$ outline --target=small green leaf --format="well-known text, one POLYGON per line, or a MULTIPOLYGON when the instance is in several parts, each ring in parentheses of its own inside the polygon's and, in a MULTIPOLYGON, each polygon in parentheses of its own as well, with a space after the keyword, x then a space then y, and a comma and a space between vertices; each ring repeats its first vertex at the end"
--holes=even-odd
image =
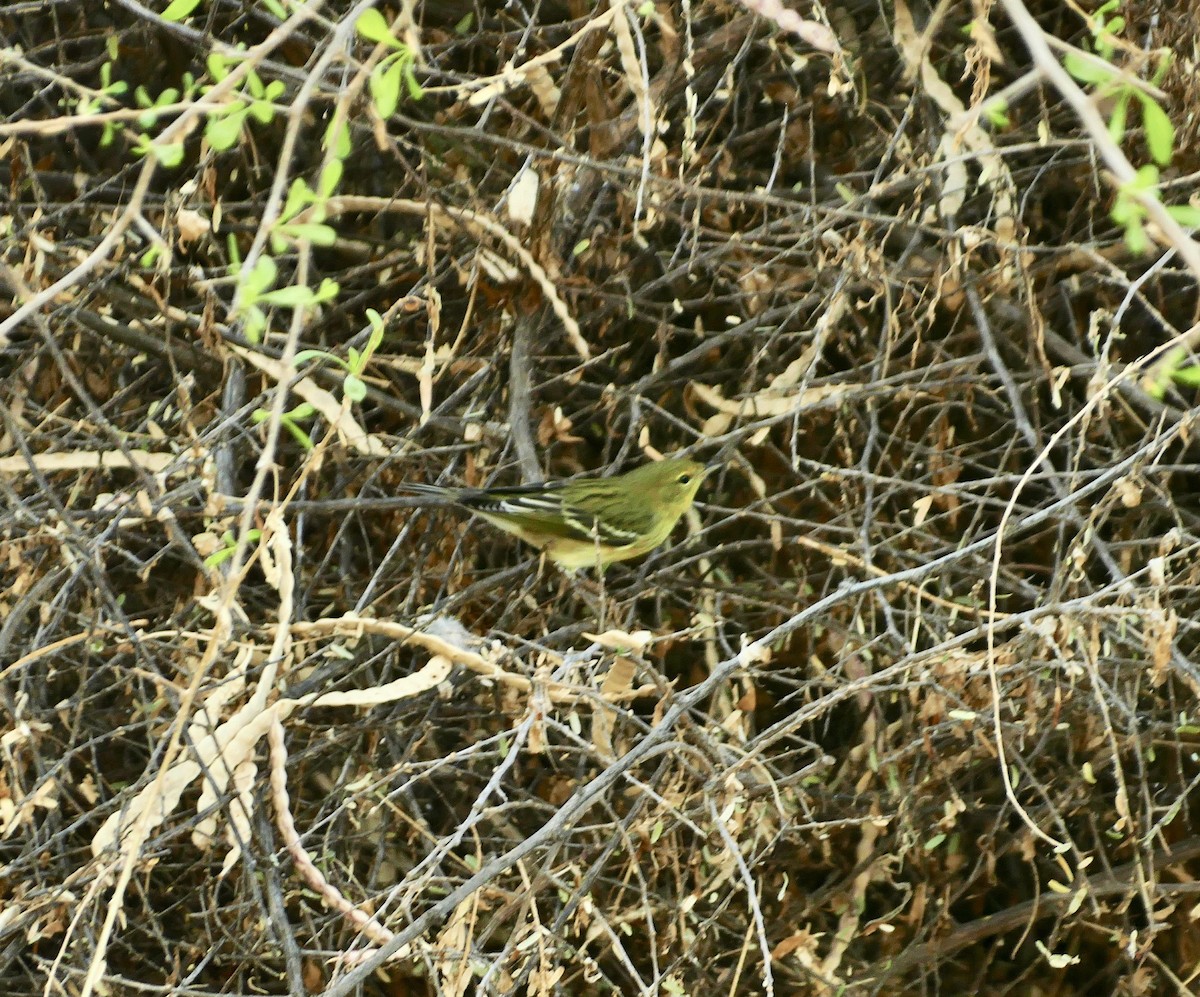
POLYGON ((266 124, 273 120, 275 116, 276 110, 273 104, 265 100, 255 100, 250 104, 249 113, 261 124, 266 124))
POLYGON ((265 293, 260 296, 259 300, 266 304, 286 308, 295 308, 307 306, 313 303, 314 297, 312 289, 305 285, 289 285, 265 293))
POLYGON ((341 160, 334 159, 327 163, 318 180, 318 193, 321 198, 329 198, 337 188, 341 180, 344 170, 344 166, 341 160))
POLYGON ((355 29, 359 35, 369 41, 393 45, 397 44, 396 40, 391 34, 388 23, 377 9, 371 8, 363 12, 355 24, 355 29))
POLYGON ((165 20, 173 22, 178 22, 189 16, 200 4, 201 0, 173 0, 160 16, 165 20))
POLYGON ((260 295, 275 283, 278 273, 278 267, 274 260, 269 256, 264 255, 259 257, 251 271, 243 276, 240 280, 243 297, 250 301, 257 300, 260 295))
POLYGON ((328 278, 324 278, 316 291, 314 295, 313 302, 318 304, 333 300, 335 300, 340 291, 340 287, 339 283, 328 278))
POLYGON ((230 110, 219 115, 215 112, 209 117, 205 129, 205 137, 210 147, 217 151, 224 151, 234 146, 240 137, 243 125, 248 111, 242 103, 235 101, 230 105, 230 110))
POLYGON ((1141 192, 1148 192, 1155 191, 1159 184, 1160 172, 1154 164, 1145 164, 1136 171, 1135 178, 1131 185, 1133 190, 1141 192))
POLYGON ((263 6, 281 22, 288 20, 288 14, 283 5, 274 0, 262 0, 263 6))
POLYGON ((180 165, 184 157, 184 146, 182 142, 162 144, 153 146, 154 155, 165 168, 174 168, 180 165))
POLYGON ((414 63, 412 59, 404 60, 403 69, 403 78, 410 97, 413 101, 418 101, 422 99, 424 95, 424 91, 416 77, 414 69, 414 63))
POLYGON ((1190 387, 1200 387, 1200 366, 1189 366, 1173 371, 1171 375, 1174 380, 1180 384, 1190 387))
POLYGON ((349 156, 352 147, 348 122, 343 118, 336 127, 333 119, 326 130, 323 141, 323 147, 328 149, 332 147, 336 158, 343 160, 349 156))
POLYGON ((1074 52, 1068 52, 1064 58, 1064 66, 1071 75, 1081 82, 1091 84, 1098 84, 1108 82, 1114 78, 1114 72, 1092 60, 1074 52))
POLYGON ((291 418, 298 421, 309 420, 316 414, 316 409, 311 403, 303 402, 293 408, 289 414, 291 418))
POLYGON ((296 425, 291 419, 285 418, 280 423, 293 437, 302 448, 307 451, 312 451, 315 447, 313 441, 307 432, 296 425))
POLYGON ((1164 166, 1168 164, 1172 158, 1175 133, 1174 127, 1168 116, 1158 104, 1150 97, 1139 93, 1142 105, 1142 117, 1148 149, 1155 162, 1164 166))
POLYGON ((233 555, 235 548, 231 547, 227 547, 215 551, 204 559, 205 566, 209 568, 214 568, 219 566, 233 555))
POLYGON ((216 52, 212 52, 207 57, 206 64, 209 74, 215 82, 220 82, 229 74, 231 61, 228 57, 216 52))
POLYGON ((1142 224, 1138 223, 1132 223, 1126 227, 1125 238, 1126 246, 1133 255, 1140 256, 1145 254, 1149 250, 1150 242, 1142 224))
POLYGON ((392 65, 380 64, 371 75, 369 82, 369 88, 376 107, 381 117, 387 119, 394 113, 398 105, 400 89, 403 77, 403 67, 395 60, 392 65))
POLYGON ((345 396, 355 403, 361 403, 367 395, 367 388, 364 382, 358 377, 352 374, 346 376, 343 382, 343 389, 345 396))
POLYGON ((284 205, 280 213, 280 219, 286 221, 294 217, 307 206, 315 201, 315 196, 304 179, 298 177, 293 180, 289 188, 284 205))
POLYGON ((984 111, 990 125, 997 129, 1010 127, 1010 120, 1007 113, 1008 107, 1007 100, 990 100, 984 104, 984 111))
POLYGON ((1163 48, 1158 50, 1157 55, 1157 61, 1152 75, 1150 81, 1151 85, 1158 87, 1160 85, 1173 62, 1174 54, 1170 49, 1163 48))
POLYGON ((1127 120, 1130 95, 1129 91, 1124 91, 1119 96, 1114 107, 1113 112, 1108 124, 1108 132, 1114 142, 1119 144, 1124 138, 1127 120))
POLYGON ((385 330, 384 323, 379 313, 374 308, 367 308, 366 313, 372 330, 369 336, 365 353, 372 356, 383 341, 385 330))
POLYGON ((293 359, 293 366, 298 367, 312 360, 319 358, 323 360, 327 358, 334 360, 339 359, 326 351, 318 349, 305 349, 297 352, 293 359))
POLYGON ((1200 228, 1200 208, 1194 207, 1190 205, 1166 206, 1167 213, 1183 226, 1189 228, 1200 228))
POLYGON ((298 240, 305 239, 314 245, 327 247, 335 244, 337 237, 337 231, 329 225, 317 223, 290 223, 281 227, 291 239, 298 240))
POLYGON ((262 341, 262 335, 267 326, 267 319, 265 313, 255 305, 246 309, 242 320, 243 334, 248 341, 256 344, 262 341))

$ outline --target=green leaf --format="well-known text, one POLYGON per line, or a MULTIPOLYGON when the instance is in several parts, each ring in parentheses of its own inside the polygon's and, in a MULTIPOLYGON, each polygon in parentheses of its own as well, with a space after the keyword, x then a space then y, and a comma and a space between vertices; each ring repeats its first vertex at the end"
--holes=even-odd
POLYGON ((204 559, 205 566, 209 568, 214 568, 219 566, 225 561, 232 557, 235 548, 231 547, 227 547, 215 551, 204 559))
POLYGON ((341 160, 335 159, 327 163, 318 180, 318 193, 321 198, 329 198, 337 188, 342 178, 345 166, 341 160))
POLYGON ((243 297, 251 302, 257 300, 259 296, 274 284, 278 274, 278 267, 274 260, 269 256, 264 255, 259 257, 251 271, 243 276, 240 280, 243 297))
POLYGON ((1132 254, 1140 256, 1145 254, 1150 246, 1150 242, 1143 226, 1139 222, 1126 226, 1125 241, 1127 247, 1132 254))
POLYGON ((1131 184, 1131 189, 1142 192, 1150 192, 1155 191, 1159 184, 1160 172, 1154 164, 1145 164, 1136 171, 1135 178, 1131 184))
POLYGON ((325 277, 322 281, 314 295, 314 303, 323 303, 327 301, 335 300, 340 290, 340 285, 335 281, 325 277))
POLYGON ((336 242, 337 234, 335 229, 328 225, 316 223, 289 223, 279 227, 281 231, 294 240, 306 239, 314 245, 323 246, 331 246, 336 242))
POLYGON ((1146 138, 1147 146, 1153 159, 1160 165, 1167 165, 1172 158, 1175 133, 1174 127, 1168 116, 1152 98, 1139 93, 1142 104, 1142 117, 1146 138))
POLYGON ((234 146, 239 139, 248 110, 239 100, 229 105, 230 110, 219 115, 216 111, 209 117, 205 129, 205 137, 210 147, 217 151, 224 151, 234 146))
POLYGON ((403 78, 410 97, 413 101, 418 101, 422 99, 424 95, 423 89, 416 77, 414 67, 414 63, 412 59, 404 60, 403 69, 403 78))
POLYGON ((1113 112, 1108 124, 1108 132, 1113 141, 1118 144, 1123 141, 1126 128, 1130 95, 1129 91, 1124 91, 1119 96, 1114 107, 1113 112))
POLYGON ((342 160, 346 159, 349 155, 352 147, 348 122, 343 118, 335 128, 335 123, 332 119, 326 130, 323 141, 323 147, 328 149, 332 147, 336 158, 342 160))
POLYGON ((305 285, 289 285, 265 293, 260 296, 259 300, 266 304, 287 308, 296 308, 306 306, 313 303, 314 297, 312 289, 305 285))
POLYGON ((275 116, 276 110, 273 104, 268 101, 262 99, 253 101, 249 109, 249 113, 261 124, 266 124, 273 120, 275 116))
POLYGON ((215 82, 220 82, 230 73, 230 66, 232 61, 226 56, 216 52, 212 52, 207 56, 206 64, 209 74, 215 82))
POLYGON ((369 81, 369 88, 376 107, 381 117, 387 119, 394 113, 398 105, 403 68, 397 61, 391 65, 381 64, 372 74, 369 81))
POLYGON ((245 309, 243 320, 243 334, 248 341, 256 344, 261 342, 263 333, 267 326, 267 319, 265 313, 255 305, 245 309))
POLYGON ((288 14, 283 5, 274 0, 262 0, 263 6, 281 22, 288 20, 288 14))
POLYGON ((367 388, 364 382, 358 377, 352 374, 346 376, 343 382, 343 389, 345 396, 355 403, 361 403, 365 398, 367 394, 367 388))
POLYGON ((1167 213, 1183 226, 1189 228, 1200 228, 1200 208, 1189 205, 1166 206, 1167 213))
POLYGON ((1200 387, 1200 366, 1189 366, 1172 372, 1171 376, 1174 380, 1183 385, 1190 387, 1200 387))
POLYGON ((1113 79, 1115 75, 1113 71, 1076 52, 1068 52, 1063 59, 1064 66, 1071 75, 1081 82, 1091 84, 1098 84, 1107 82, 1113 79))
POLYGON ((383 16, 377 9, 372 8, 365 11, 355 23, 355 29, 359 35, 369 41, 388 44, 394 46, 398 43, 391 33, 387 22, 383 16))
POLYGON ((184 146, 182 142, 177 142, 153 146, 153 153, 160 163, 167 168, 174 168, 180 165, 184 157, 184 146))
POLYGON ((281 424, 293 437, 304 450, 309 451, 314 450, 314 444, 309 434, 296 424, 289 418, 286 417, 281 420, 281 424))
POLYGON ((163 12, 160 16, 165 20, 173 22, 178 22, 189 16, 200 4, 201 0, 173 0, 163 12))
POLYGON ((293 359, 293 366, 298 367, 313 359, 330 360, 342 363, 342 361, 334 355, 319 349, 305 349, 297 352, 293 359))
POLYGON ((372 329, 364 353, 369 356, 374 354, 383 341, 385 330, 384 324, 381 316, 375 309, 369 308, 365 311, 372 329))
POLYGON ((292 181, 287 194, 284 205, 280 213, 280 219, 286 222, 316 200, 315 196, 304 179, 297 177, 292 181))
POLYGON ((1157 61, 1152 75, 1150 81, 1151 85, 1156 87, 1160 85, 1173 62, 1174 54, 1170 49, 1163 48, 1157 51, 1157 61))
POLYGON ((303 402, 291 409, 289 416, 295 420, 300 421, 311 419, 317 413, 315 408, 311 403, 303 402))
POLYGON ((990 125, 994 128, 1006 128, 1011 124, 1007 113, 1008 107, 1007 101, 1000 99, 986 102, 984 106, 984 112, 990 125))

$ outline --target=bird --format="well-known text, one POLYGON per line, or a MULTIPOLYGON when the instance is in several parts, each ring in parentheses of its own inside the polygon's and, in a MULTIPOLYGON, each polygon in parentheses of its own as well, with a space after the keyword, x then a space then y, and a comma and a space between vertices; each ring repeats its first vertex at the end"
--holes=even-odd
POLYGON ((604 477, 593 475, 526 485, 477 489, 406 482, 399 487, 406 492, 439 497, 471 512, 496 527, 540 549, 553 562, 568 572, 587 567, 603 568, 612 563, 644 555, 663 543, 684 513, 691 507, 698 489, 713 467, 685 457, 675 456, 641 465, 623 474, 604 477))

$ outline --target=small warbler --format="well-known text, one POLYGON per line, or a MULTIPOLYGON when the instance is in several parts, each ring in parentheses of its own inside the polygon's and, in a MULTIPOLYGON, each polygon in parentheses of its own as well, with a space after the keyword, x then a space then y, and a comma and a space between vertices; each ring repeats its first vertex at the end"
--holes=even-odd
POLYGON ((691 507, 700 484, 712 468, 689 459, 676 457, 643 465, 621 475, 606 477, 591 476, 524 486, 476 489, 405 483, 403 490, 442 497, 475 513, 493 525, 541 549, 554 562, 568 571, 590 566, 601 566, 644 555, 665 541, 682 515, 691 507))

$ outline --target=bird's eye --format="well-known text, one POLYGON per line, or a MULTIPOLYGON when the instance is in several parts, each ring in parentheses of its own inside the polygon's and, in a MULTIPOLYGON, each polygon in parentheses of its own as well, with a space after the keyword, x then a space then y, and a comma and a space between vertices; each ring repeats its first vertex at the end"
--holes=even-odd
POLYGON ((683 485, 687 485, 692 479, 690 474, 685 472, 678 477, 678 483, 683 485))

